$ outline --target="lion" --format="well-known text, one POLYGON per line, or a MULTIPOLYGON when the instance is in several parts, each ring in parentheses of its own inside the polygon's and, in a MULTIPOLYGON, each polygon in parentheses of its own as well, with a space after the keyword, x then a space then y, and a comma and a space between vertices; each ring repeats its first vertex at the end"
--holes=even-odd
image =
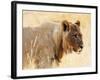
POLYGON ((23 28, 23 59, 22 63, 24 68, 25 65, 24 64, 26 55, 28 54, 29 56, 30 61, 32 61, 32 59, 34 59, 35 67, 36 68, 52 68, 52 64, 55 60, 58 65, 60 64, 58 63, 60 63, 63 56, 64 52, 67 53, 71 53, 72 51, 77 52, 81 52, 83 47, 82 32, 81 34, 80 27, 80 21, 78 20, 74 23, 66 21, 68 20, 63 20, 63 21, 59 23, 55 22, 45 22, 41 24, 37 27, 31 28, 27 27, 29 28, 23 28))

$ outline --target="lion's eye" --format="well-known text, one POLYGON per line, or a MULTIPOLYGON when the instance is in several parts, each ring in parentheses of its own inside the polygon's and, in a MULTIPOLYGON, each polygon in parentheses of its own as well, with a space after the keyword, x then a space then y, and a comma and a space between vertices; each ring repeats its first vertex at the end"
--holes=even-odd
POLYGON ((75 34, 74 37, 77 38, 77 34, 75 34))

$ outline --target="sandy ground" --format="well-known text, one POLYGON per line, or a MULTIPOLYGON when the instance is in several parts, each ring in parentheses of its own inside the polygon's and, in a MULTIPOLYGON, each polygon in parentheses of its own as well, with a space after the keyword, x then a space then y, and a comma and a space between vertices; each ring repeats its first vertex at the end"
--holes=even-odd
MULTIPOLYGON (((76 20, 80 20, 81 24, 81 31, 83 35, 84 48, 83 49, 81 53, 79 54, 74 53, 74 52, 70 54, 70 53, 66 55, 65 53, 62 59, 59 67, 80 67, 91 66, 91 14, 81 13, 68 13, 58 12, 60 13, 54 12, 44 12, 28 11, 23 11, 23 27, 33 27, 40 24, 41 23, 46 21, 61 22, 63 20, 68 20, 69 22, 73 22, 73 24, 76 20)), ((34 63, 32 62, 31 64, 26 61, 25 60, 25 64, 24 68, 26 69, 30 69, 34 67, 34 63)), ((27 58, 28 60, 28 56, 27 54, 27 58)))

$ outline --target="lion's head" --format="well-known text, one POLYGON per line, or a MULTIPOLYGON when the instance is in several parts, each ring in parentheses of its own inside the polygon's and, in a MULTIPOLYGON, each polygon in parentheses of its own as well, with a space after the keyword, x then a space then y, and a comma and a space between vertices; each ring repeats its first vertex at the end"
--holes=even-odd
POLYGON ((63 30, 63 48, 65 52, 73 52, 71 51, 77 52, 81 52, 83 47, 82 32, 81 34, 80 27, 80 21, 77 20, 74 24, 65 20, 62 22, 63 30))

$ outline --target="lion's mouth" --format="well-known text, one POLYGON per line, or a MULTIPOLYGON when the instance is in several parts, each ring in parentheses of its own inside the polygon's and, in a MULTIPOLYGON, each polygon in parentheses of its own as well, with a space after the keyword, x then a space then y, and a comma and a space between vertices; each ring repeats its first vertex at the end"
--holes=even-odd
POLYGON ((78 48, 78 52, 81 52, 82 51, 81 47, 79 50, 78 48))
POLYGON ((82 48, 77 49, 73 48, 74 52, 76 52, 80 53, 82 50, 82 48))

